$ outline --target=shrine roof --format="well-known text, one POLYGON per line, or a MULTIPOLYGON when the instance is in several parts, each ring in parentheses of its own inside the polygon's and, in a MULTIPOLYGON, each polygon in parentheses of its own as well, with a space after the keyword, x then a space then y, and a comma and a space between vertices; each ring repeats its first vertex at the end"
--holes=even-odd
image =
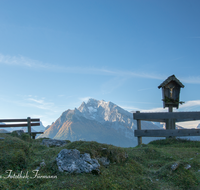
POLYGON ((159 90, 160 88, 166 86, 169 82, 174 81, 181 87, 184 88, 184 85, 174 76, 176 75, 172 75, 170 76, 162 83, 158 86, 159 90))

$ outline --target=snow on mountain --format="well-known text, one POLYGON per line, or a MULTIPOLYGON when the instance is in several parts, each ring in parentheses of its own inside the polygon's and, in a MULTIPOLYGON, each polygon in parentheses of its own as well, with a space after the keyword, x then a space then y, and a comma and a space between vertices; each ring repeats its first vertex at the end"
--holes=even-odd
POLYGON ((133 121, 133 115, 129 112, 124 110, 118 106, 111 102, 106 102, 102 100, 89 99, 87 103, 83 102, 79 108, 78 109, 83 117, 84 117, 90 120, 94 120, 100 123, 109 128, 113 128, 116 130, 120 130, 121 133, 124 133, 125 136, 131 138, 134 136, 133 129, 135 129, 135 125, 133 121))
POLYGON ((131 120, 130 118, 134 116, 129 112, 124 110, 111 102, 106 102, 102 100, 100 101, 93 99, 89 99, 87 103, 83 102, 81 105, 78 109, 83 115, 85 118, 93 120, 95 119, 97 121, 101 123, 109 122, 113 122, 128 123, 130 127, 133 127, 129 124, 131 124, 131 120))
POLYGON ((164 129, 165 127, 165 123, 156 122, 152 122, 153 124, 159 127, 164 129))
MULTIPOLYGON (((86 119, 95 120, 105 125, 109 123, 112 126, 116 129, 122 129, 126 128, 128 129, 135 130, 136 128, 136 121, 132 119, 134 118, 132 113, 125 110, 115 104, 111 102, 106 102, 103 100, 98 101, 98 100, 93 99, 89 99, 87 103, 83 102, 79 108, 78 109, 86 119)), ((156 125, 154 123, 150 122, 146 122, 142 121, 142 125, 145 129, 149 127, 147 127, 147 123, 150 128, 159 129, 157 128, 161 128, 164 126, 162 124, 156 125)))

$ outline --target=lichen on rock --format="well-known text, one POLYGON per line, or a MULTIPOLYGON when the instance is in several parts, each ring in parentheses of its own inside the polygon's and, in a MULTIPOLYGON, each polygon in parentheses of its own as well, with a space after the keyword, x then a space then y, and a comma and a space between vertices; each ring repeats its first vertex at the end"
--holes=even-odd
POLYGON ((100 166, 100 165, 96 159, 91 159, 89 154, 88 153, 80 154, 80 151, 76 149, 64 149, 62 150, 61 150, 56 159, 58 168, 60 172, 77 173, 95 173, 99 174, 100 172, 99 168, 100 166))

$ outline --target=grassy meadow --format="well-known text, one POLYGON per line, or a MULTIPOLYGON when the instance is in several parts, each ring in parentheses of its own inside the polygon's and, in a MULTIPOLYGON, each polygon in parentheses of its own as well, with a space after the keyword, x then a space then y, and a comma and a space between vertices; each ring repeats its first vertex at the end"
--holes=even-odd
POLYGON ((94 141, 78 141, 72 142, 68 141, 68 144, 62 147, 48 147, 41 145, 42 139, 31 139, 26 133, 19 137, 15 134, 1 134, 0 137, 6 138, 0 141, 0 190, 21 189, 46 189, 44 190, 53 189, 86 190, 101 190, 106 189, 111 190, 118 189, 135 190, 139 189, 146 190, 167 190, 192 189, 196 190, 200 189, 200 142, 180 139, 170 139, 153 141, 148 144, 142 144, 141 146, 126 148, 117 147, 112 145, 98 143, 94 141), (103 157, 107 157, 111 162, 108 167, 100 166, 100 174, 91 173, 71 174, 59 172, 57 166, 55 159, 58 153, 63 149, 77 149, 82 153, 90 153, 92 158, 103 157), (39 167, 42 161, 46 164, 41 166, 37 174, 33 171, 39 167))

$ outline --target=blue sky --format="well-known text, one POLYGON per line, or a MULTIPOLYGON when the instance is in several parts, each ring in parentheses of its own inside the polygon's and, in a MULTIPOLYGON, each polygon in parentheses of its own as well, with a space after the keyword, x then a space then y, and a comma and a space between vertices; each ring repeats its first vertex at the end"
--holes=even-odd
MULTIPOLYGON (((100 100, 110 101, 129 111, 163 111, 161 90, 157 87, 169 76, 173 74, 186 86, 181 91, 180 99, 186 103, 176 111, 200 111, 200 105, 200 23, 200 0, 150 0, 43 0, 9 0, 0 0, 0 61, 1 77, 0 84, 1 88, 0 99, 0 118, 14 118, 39 117, 45 126, 50 124, 58 118, 64 110, 78 108, 81 103, 91 97, 100 100)), ((183 123, 183 126, 196 127, 200 121, 183 123)))

